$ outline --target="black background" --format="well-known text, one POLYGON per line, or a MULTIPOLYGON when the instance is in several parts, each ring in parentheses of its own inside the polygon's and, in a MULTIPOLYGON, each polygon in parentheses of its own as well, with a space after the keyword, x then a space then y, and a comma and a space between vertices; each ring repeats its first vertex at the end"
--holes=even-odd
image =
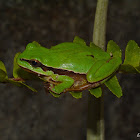
MULTIPOLYGON (((9 77, 12 77, 13 58, 16 53, 24 50, 28 42, 37 41, 43 46, 50 48, 50 46, 63 42, 72 41, 75 35, 76 35, 84 39, 88 44, 92 39, 93 26, 96 4, 96 0, 45 0, 23 0, 0 0, 0 60, 2 60, 6 66, 9 77)), ((40 91, 35 96, 31 91, 26 88, 21 88, 8 84, 0 84, 0 140, 32 140, 30 139, 39 140, 86 140, 86 132, 88 104, 88 92, 84 93, 82 99, 75 99, 68 93, 64 94, 59 98, 55 98, 50 94, 46 94, 43 88, 43 84, 36 82, 31 82, 30 85, 31 85, 40 91)), ((106 140, 135 140, 138 132, 140 133, 140 75, 120 75, 118 77, 123 90, 123 97, 119 99, 112 94, 107 88, 105 91, 105 136, 106 140)), ((140 45, 140 0, 110 0, 108 12, 107 31, 106 37, 108 41, 113 40, 121 47, 123 54, 123 59, 126 45, 129 40, 135 40, 140 45)))

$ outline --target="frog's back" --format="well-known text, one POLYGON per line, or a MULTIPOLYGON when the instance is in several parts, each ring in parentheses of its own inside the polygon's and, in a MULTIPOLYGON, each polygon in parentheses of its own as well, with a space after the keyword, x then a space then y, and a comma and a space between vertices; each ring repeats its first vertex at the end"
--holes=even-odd
POLYGON ((44 54, 43 60, 45 64, 47 64, 48 67, 52 67, 54 68, 67 70, 72 71, 78 73, 86 73, 90 68, 93 64, 94 62, 94 58, 92 54, 91 48, 90 47, 74 43, 66 42, 67 43, 62 43, 52 47, 51 49, 48 49, 48 51, 44 53, 42 51, 42 54, 44 54))
POLYGON ((92 48, 85 45, 77 44, 78 43, 65 42, 67 43, 62 43, 55 46, 50 49, 46 49, 46 48, 40 46, 40 48, 36 47, 32 48, 31 46, 30 50, 26 53, 30 54, 27 56, 31 58, 28 59, 36 59, 42 63, 43 65, 54 68, 66 70, 75 72, 76 73, 87 73, 95 61, 100 58, 105 54, 107 53, 103 52, 103 54, 99 53, 102 56, 98 56, 98 53, 92 48))
POLYGON ((51 49, 53 50, 58 49, 63 50, 70 49, 68 50, 78 48, 87 47, 87 46, 83 44, 83 45, 77 43, 69 42, 63 42, 65 43, 61 43, 55 46, 52 46, 51 49))

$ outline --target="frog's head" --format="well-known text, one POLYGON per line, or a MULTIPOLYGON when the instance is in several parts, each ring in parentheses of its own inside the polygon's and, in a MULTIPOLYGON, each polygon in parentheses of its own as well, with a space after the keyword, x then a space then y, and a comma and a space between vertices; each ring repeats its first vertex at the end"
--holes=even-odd
POLYGON ((48 49, 41 46, 41 45, 34 41, 35 42, 30 43, 27 45, 25 50, 20 54, 19 55, 17 58, 17 64, 24 69, 28 71, 30 71, 39 75, 49 75, 47 71, 46 73, 47 68, 46 70, 43 61, 44 63, 44 56, 48 49))

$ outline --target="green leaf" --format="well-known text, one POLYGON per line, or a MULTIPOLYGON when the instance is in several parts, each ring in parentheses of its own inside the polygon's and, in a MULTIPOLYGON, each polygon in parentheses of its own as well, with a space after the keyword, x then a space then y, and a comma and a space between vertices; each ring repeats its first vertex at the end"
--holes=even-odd
POLYGON ((139 70, 138 69, 136 70, 137 69, 132 66, 128 64, 122 64, 120 67, 119 72, 122 73, 120 72, 127 73, 138 73, 139 70))
POLYGON ((8 78, 6 69, 4 64, 1 60, 0 62, 0 82, 5 82, 7 79, 8 78))
POLYGON ((97 98, 101 97, 102 93, 102 91, 101 87, 96 87, 98 88, 93 88, 89 90, 91 94, 95 96, 97 98))
POLYGON ((130 40, 127 45, 125 52, 125 57, 124 64, 129 64, 135 67, 138 67, 140 64, 140 48, 136 42, 132 40, 130 40))
POLYGON ((69 92, 73 97, 77 99, 82 98, 82 92, 69 92))
POLYGON ((140 73, 140 48, 136 42, 132 40, 130 40, 127 45, 125 52, 125 59, 123 64, 121 65, 120 70, 120 71, 124 72, 123 71, 127 72, 136 73, 140 73))
POLYGON ((4 82, 6 79, 7 74, 2 70, 0 68, 0 82, 4 82))
POLYGON ((114 95, 116 95, 119 99, 122 95, 122 90, 120 85, 116 76, 113 77, 104 83, 114 95))
POLYGON ((121 58, 122 56, 122 52, 119 46, 112 40, 110 40, 107 45, 107 51, 108 53, 113 55, 113 57, 120 57, 121 58))
POLYGON ((140 65, 137 67, 134 68, 136 69, 139 74, 140 72, 140 65))
POLYGON ((18 80, 15 78, 9 78, 8 81, 13 84, 20 87, 21 86, 26 86, 26 87, 34 92, 37 92, 37 90, 25 84, 24 81, 23 81, 19 79, 18 80))
POLYGON ((37 92, 37 90, 27 85, 23 82, 20 83, 25 86, 26 86, 26 87, 34 92, 37 92))
POLYGON ((31 42, 37 46, 42 46, 37 42, 35 41, 31 42))
POLYGON ((8 78, 7 82, 8 80, 8 82, 20 87, 22 86, 21 83, 22 82, 20 82, 14 78, 8 78))
POLYGON ((0 69, 3 70, 7 75, 7 72, 4 64, 1 60, 0 63, 0 69))
POLYGON ((38 80, 40 79, 34 74, 28 72, 19 67, 17 63, 17 57, 19 56, 20 52, 16 54, 14 58, 13 71, 13 77, 16 78, 21 78, 30 80, 37 79, 35 80, 39 79, 38 80))
POLYGON ((73 43, 81 44, 82 45, 86 45, 86 42, 84 40, 77 36, 76 35, 73 41, 73 43))
POLYGON ((18 55, 19 57, 20 52, 16 54, 14 58, 13 69, 13 77, 15 78, 19 78, 20 77, 18 73, 18 70, 19 72, 21 68, 18 66, 17 61, 16 62, 18 55))
POLYGON ((61 94, 57 94, 51 91, 49 91, 53 96, 57 98, 61 96, 61 94))
POLYGON ((91 47, 96 50, 103 51, 103 52, 105 51, 101 48, 97 46, 92 42, 90 42, 90 47, 91 47))

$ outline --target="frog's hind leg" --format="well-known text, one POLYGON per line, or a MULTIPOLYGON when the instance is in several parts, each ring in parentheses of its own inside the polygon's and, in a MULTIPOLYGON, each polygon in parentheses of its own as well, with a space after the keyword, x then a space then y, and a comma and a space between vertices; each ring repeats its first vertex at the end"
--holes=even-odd
POLYGON ((113 73, 115 73, 118 68, 122 62, 120 58, 119 57, 117 58, 112 58, 107 61, 105 60, 99 60, 93 64, 93 65, 90 69, 87 74, 87 78, 88 82, 92 82, 90 83, 95 82, 101 81, 103 82, 107 80, 109 76, 110 77, 113 73))

